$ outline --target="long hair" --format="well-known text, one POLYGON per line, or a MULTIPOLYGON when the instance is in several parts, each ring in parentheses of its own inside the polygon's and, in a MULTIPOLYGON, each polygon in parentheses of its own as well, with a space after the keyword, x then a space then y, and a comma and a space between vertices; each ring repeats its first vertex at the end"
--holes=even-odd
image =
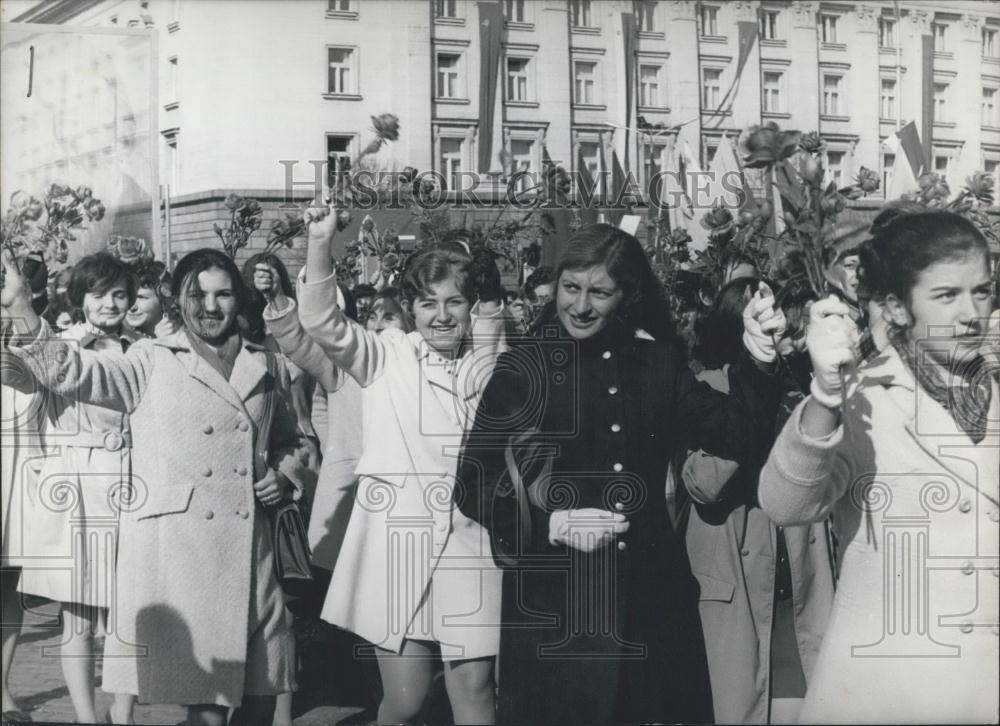
POLYGON ((736 363, 743 348, 743 310, 758 288, 760 277, 739 277, 723 286, 705 317, 696 324, 698 340, 692 356, 710 370, 736 363))
POLYGON ((211 248, 203 248, 191 252, 181 258, 174 270, 171 279, 171 295, 181 305, 182 295, 192 290, 199 290, 198 275, 202 272, 212 269, 220 269, 229 275, 237 306, 237 312, 241 313, 246 307, 249 291, 234 261, 223 251, 211 248))
POLYGON ((674 330, 671 312, 664 289, 654 273, 642 246, 634 236, 608 224, 596 224, 581 228, 569 240, 556 269, 555 276, 557 287, 563 271, 578 271, 604 265, 608 274, 624 293, 616 313, 618 320, 628 331, 643 330, 658 340, 674 340, 674 330))
POLYGON ((263 340, 267 333, 266 326, 263 319, 263 312, 267 304, 267 299, 253 286, 253 281, 256 265, 263 264, 273 267, 278 274, 278 283, 283 293, 291 299, 295 299, 295 291, 288 272, 283 262, 276 255, 260 252, 248 258, 243 267, 242 277, 247 296, 246 304, 241 310, 245 328, 244 333, 249 340, 259 343, 263 340))

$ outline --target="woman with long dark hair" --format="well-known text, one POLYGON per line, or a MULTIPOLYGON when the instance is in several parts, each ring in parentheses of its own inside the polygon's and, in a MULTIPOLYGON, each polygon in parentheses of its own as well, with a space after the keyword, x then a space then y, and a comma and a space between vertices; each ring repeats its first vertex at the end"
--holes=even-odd
POLYGON ((802 723, 997 722, 998 714, 1000 584, 997 578, 997 553, 1000 548, 1000 395, 997 374, 1000 363, 1000 312, 993 312, 989 250, 983 235, 970 221, 954 213, 936 211, 898 216, 879 229, 862 249, 863 286, 882 299, 891 323, 890 346, 858 366, 857 333, 847 305, 832 297, 811 306, 807 345, 814 373, 810 395, 796 409, 778 437, 760 476, 760 505, 774 521, 786 525, 820 521, 831 513, 839 546, 839 580, 831 618, 800 716, 802 723))
POLYGON ((778 391, 764 370, 774 358, 771 332, 779 332, 782 318, 757 294, 744 312, 744 340, 759 362, 744 354, 735 366, 733 394, 727 396, 695 382, 673 338, 666 300, 639 241, 609 224, 582 228, 570 239, 556 271, 555 299, 546 310, 536 337, 519 340, 497 362, 460 461, 456 498, 463 513, 489 529, 495 557, 504 569, 498 720, 507 723, 705 722, 712 719, 711 698, 698 610, 698 588, 667 512, 664 484, 670 459, 678 447, 701 448, 742 463, 754 457, 774 415, 778 391))

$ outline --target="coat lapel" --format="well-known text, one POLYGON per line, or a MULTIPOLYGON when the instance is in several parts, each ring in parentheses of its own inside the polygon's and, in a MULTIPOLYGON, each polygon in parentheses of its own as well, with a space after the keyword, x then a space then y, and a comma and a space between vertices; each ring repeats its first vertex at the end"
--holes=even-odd
MULTIPOLYGON (((906 416, 904 428, 917 445, 949 472, 996 503, 998 497, 996 475, 1000 461, 1000 434, 995 429, 990 431, 980 444, 976 445, 958 425, 948 411, 917 384, 894 350, 890 349, 877 359, 879 363, 866 371, 866 377, 878 377, 894 402, 906 416)), ((1000 389, 993 383, 989 422, 997 422, 1000 409, 1000 389)))
POLYGON ((210 390, 242 413, 246 413, 241 399, 233 387, 214 367, 203 360, 192 348, 184 332, 181 331, 161 339, 154 340, 153 344, 171 349, 184 366, 189 376, 202 383, 210 390))
POLYGON ((264 349, 249 343, 245 343, 237 355, 231 377, 229 382, 243 404, 247 402, 251 395, 267 374, 267 368, 261 356, 256 354, 264 349))

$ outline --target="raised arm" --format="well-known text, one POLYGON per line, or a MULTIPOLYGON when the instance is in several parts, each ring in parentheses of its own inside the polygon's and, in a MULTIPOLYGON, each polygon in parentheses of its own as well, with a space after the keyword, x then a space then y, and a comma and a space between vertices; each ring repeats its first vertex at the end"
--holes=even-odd
POLYGON ((314 339, 307 334, 300 321, 296 301, 282 296, 268 304, 264 311, 263 317, 268 330, 274 337, 281 351, 295 364, 318 381, 327 392, 337 391, 343 383, 343 372, 338 368, 314 339))

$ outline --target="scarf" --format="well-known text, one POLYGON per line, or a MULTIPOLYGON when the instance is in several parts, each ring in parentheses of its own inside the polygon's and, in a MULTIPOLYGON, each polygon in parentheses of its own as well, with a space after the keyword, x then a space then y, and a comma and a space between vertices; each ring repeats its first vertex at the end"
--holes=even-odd
POLYGON ((194 352, 210 365, 226 380, 230 379, 235 363, 243 342, 240 334, 232 334, 218 349, 195 335, 188 332, 187 337, 194 352))
POLYGON ((981 443, 986 434, 992 394, 991 377, 980 355, 971 363, 958 362, 952 365, 948 382, 942 379, 940 370, 937 366, 917 363, 915 355, 915 347, 904 330, 894 330, 890 335, 890 341, 905 365, 922 388, 951 415, 953 419, 975 444, 981 443))

